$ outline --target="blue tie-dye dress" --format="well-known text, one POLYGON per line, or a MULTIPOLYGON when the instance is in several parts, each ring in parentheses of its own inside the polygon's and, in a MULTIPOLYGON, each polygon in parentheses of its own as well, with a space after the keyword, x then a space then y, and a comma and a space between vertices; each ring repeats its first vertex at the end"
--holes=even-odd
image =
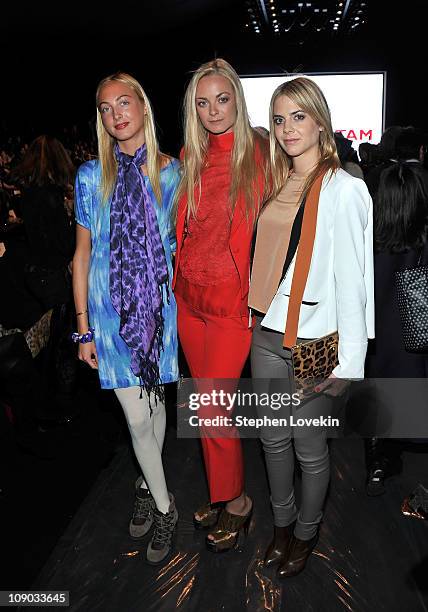
MULTIPOLYGON (((90 324, 95 328, 95 341, 97 352, 101 387, 106 389, 139 386, 139 380, 133 373, 130 366, 131 360, 130 350, 119 334, 120 319, 111 302, 109 288, 110 222, 110 201, 102 205, 99 188, 101 176, 99 160, 92 160, 81 165, 77 174, 75 190, 75 213, 77 223, 91 231, 91 255, 88 279, 88 307, 90 324)), ((171 219, 171 211, 175 193, 179 180, 179 161, 174 159, 161 170, 162 206, 157 205, 149 179, 145 176, 146 186, 153 200, 165 253, 171 283, 173 273, 171 255, 175 250, 175 234, 171 219)), ((176 302, 170 289, 169 302, 164 288, 163 303, 164 328, 163 345, 160 361, 160 376, 163 383, 172 382, 178 380, 176 302)))

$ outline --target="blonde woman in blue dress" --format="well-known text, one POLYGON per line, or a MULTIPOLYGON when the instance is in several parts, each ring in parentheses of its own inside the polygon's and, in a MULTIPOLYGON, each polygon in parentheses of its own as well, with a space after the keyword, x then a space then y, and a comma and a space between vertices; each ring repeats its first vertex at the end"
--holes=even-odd
POLYGON ((147 563, 158 564, 165 560, 172 550, 172 537, 178 518, 173 496, 167 489, 161 455, 165 431, 165 407, 163 397, 163 384, 178 380, 176 321, 176 306, 170 285, 172 277, 171 255, 175 249, 174 231, 170 224, 172 206, 179 179, 179 162, 161 153, 158 146, 150 103, 141 85, 130 75, 118 73, 101 80, 96 93, 98 149, 99 159, 84 163, 78 170, 75 199, 77 230, 76 250, 73 262, 73 285, 78 328, 75 338, 79 343, 79 359, 98 371, 102 388, 113 389, 124 411, 141 474, 137 481, 134 511, 129 527, 131 537, 141 538, 154 528, 147 552, 147 563))

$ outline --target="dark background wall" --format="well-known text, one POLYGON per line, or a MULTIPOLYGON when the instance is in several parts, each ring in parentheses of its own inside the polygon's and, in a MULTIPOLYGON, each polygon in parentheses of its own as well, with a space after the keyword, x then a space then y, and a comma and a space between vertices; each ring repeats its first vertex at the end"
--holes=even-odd
MULTIPOLYGON (((312 31, 275 34, 267 30, 258 35, 246 26, 249 0, 186 0, 128 1, 109 3, 76 0, 69 4, 46 2, 31 5, 21 2, 10 3, 2 11, 0 49, 2 60, 2 84, 0 98, 0 127, 3 133, 35 135, 43 131, 54 132, 65 126, 77 125, 82 131, 94 122, 94 89, 101 78, 119 69, 128 71, 141 81, 153 102, 163 148, 177 154, 181 140, 181 102, 190 71, 203 62, 216 56, 226 58, 242 74, 260 73, 377 70, 387 70, 386 125, 401 124, 427 128, 425 87, 428 2, 424 0, 410 0, 404 4, 381 0, 369 0, 366 24, 351 34, 348 30, 318 34, 312 31)), ((323 4, 334 10, 335 1, 326 0, 323 4)), ((292 6, 298 3, 277 0, 283 6, 292 6)))

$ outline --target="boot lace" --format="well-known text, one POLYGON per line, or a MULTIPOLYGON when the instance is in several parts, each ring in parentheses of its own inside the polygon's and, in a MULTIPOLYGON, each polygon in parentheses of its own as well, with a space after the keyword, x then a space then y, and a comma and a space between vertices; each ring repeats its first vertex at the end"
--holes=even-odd
POLYGON ((164 515, 156 512, 154 516, 155 520, 155 528, 153 536, 152 545, 155 548, 161 548, 164 546, 169 546, 171 541, 175 525, 174 516, 174 512, 170 512, 164 515))
POLYGON ((150 517, 153 512, 154 503, 151 495, 145 495, 144 497, 140 497, 136 494, 135 498, 133 515, 133 519, 143 519, 145 520, 150 517))

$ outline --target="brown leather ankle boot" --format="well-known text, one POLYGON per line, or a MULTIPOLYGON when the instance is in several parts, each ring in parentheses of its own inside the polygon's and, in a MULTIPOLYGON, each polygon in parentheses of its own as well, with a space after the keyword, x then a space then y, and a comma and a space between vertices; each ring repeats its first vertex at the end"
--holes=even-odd
POLYGON ((303 570, 310 555, 317 541, 317 535, 313 538, 309 540, 302 540, 292 535, 288 549, 288 554, 286 560, 282 562, 277 571, 277 575, 281 578, 294 576, 298 574, 303 570))
POLYGON ((292 527, 290 524, 289 526, 283 527, 274 526, 274 535, 272 540, 266 551, 264 559, 264 567, 268 568, 278 563, 283 563, 286 559, 287 554, 292 532, 292 527))

